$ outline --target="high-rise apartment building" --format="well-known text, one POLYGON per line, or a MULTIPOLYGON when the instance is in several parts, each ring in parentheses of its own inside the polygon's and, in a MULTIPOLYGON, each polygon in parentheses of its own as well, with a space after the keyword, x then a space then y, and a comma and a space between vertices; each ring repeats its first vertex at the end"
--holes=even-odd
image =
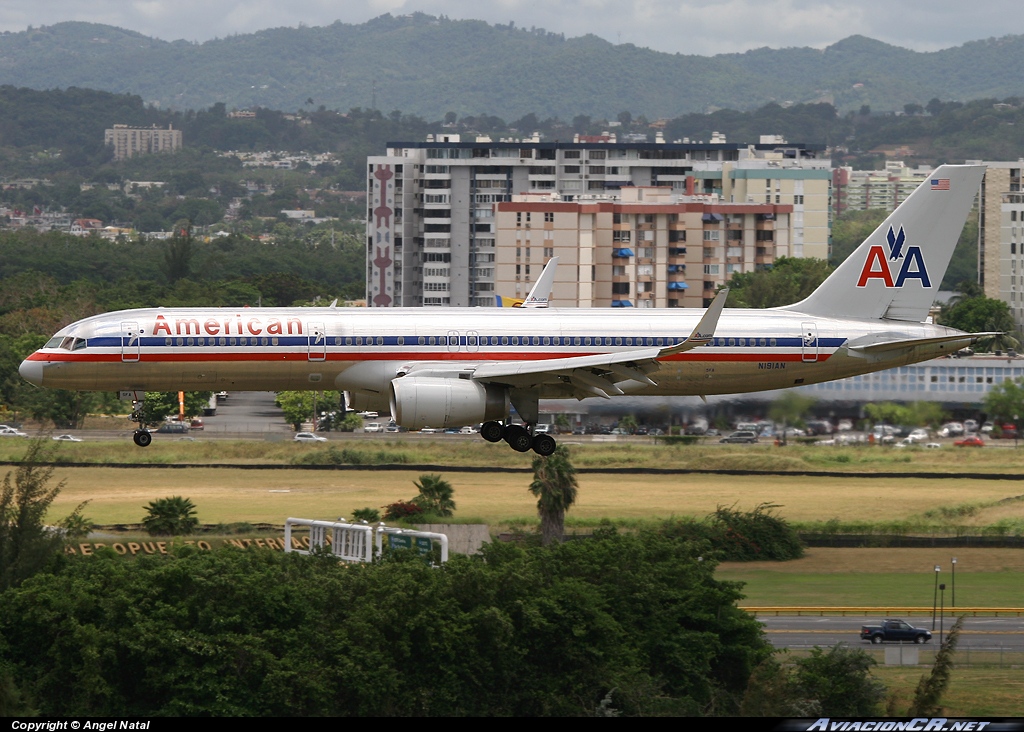
POLYGON ((1000 299, 1008 304, 1019 331, 1024 329, 1024 192, 1021 173, 1024 168, 1024 159, 1012 162, 979 162, 987 166, 979 196, 979 234, 978 251, 979 283, 987 297, 1000 299))
POLYGON ((779 138, 763 138, 759 144, 729 144, 718 138, 713 143, 617 142, 613 136, 564 142, 541 142, 537 137, 494 142, 487 137, 465 142, 457 135, 438 135, 421 142, 390 142, 386 155, 368 157, 367 265, 369 306, 492 306, 497 289, 495 204, 511 202, 514 194, 557 194, 564 204, 591 197, 619 197, 625 188, 657 186, 688 196, 701 196, 709 203, 790 206, 785 237, 788 255, 827 258, 829 246, 831 169, 823 147, 787 143, 779 138))
POLYGON ((884 170, 867 171, 855 170, 847 166, 836 168, 833 172, 832 198, 833 204, 833 213, 837 216, 848 211, 861 211, 871 209, 882 209, 891 212, 909 196, 934 170, 931 166, 908 167, 903 161, 889 161, 884 170))
POLYGON ((567 203, 557 194, 516 194, 511 202, 495 203, 495 243, 493 259, 478 265, 478 277, 493 278, 495 289, 504 295, 524 297, 551 256, 560 257, 550 300, 552 307, 705 307, 731 275, 773 265, 776 257, 791 254, 790 223, 794 205, 769 203, 722 203, 716 195, 686 195, 665 187, 627 187, 618 196, 585 195, 567 203))
POLYGON ((182 148, 182 132, 170 126, 166 130, 156 127, 144 128, 115 124, 112 129, 105 129, 105 145, 113 147, 115 160, 123 160, 139 154, 173 151, 182 148))

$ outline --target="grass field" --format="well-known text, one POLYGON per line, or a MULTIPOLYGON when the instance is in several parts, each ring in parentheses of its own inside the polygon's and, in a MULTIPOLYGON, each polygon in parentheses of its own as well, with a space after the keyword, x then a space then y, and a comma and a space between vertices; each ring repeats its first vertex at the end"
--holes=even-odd
MULTIPOLYGON (((780 504, 778 514, 794 522, 871 519, 900 520, 922 519, 923 512, 963 504, 966 499, 991 507, 975 515, 956 518, 961 525, 987 525, 991 515, 1020 518, 1024 513, 1024 502, 1013 500, 1024 486, 1013 481, 932 480, 921 478, 866 479, 862 478, 827 479, 799 476, 631 475, 580 474, 578 500, 568 516, 584 525, 603 519, 659 520, 672 516, 704 516, 724 504, 746 510, 764 502, 780 504)), ((156 498, 179 494, 193 499, 203 523, 256 522, 282 523, 287 516, 332 517, 349 515, 352 510, 366 506, 377 507, 414 496, 418 471, 345 470, 341 471, 243 470, 205 468, 56 468, 55 477, 67 483, 53 509, 61 516, 84 499, 92 501, 85 514, 100 524, 136 522, 142 517, 141 506, 156 498)), ((455 489, 457 516, 499 525, 535 517, 535 501, 527 490, 531 474, 475 473, 445 473, 455 489)))
POLYGON ((824 606, 850 607, 909 606, 931 607, 933 601, 935 564, 944 567, 939 581, 947 583, 947 605, 951 600, 950 558, 957 555, 956 600, 959 607, 1024 607, 1024 586, 1021 582, 1021 572, 1024 568, 1024 550, 959 548, 954 550, 917 548, 904 549, 874 548, 839 549, 827 548, 810 548, 802 559, 787 562, 723 563, 718 570, 718 578, 743 582, 746 598, 740 605, 749 607, 782 605, 803 607, 824 606))
MULTIPOLYGON (((1020 668, 997 668, 971 667, 954 669, 949 687, 943 698, 944 715, 949 718, 962 717, 1021 716, 1024 712, 1024 676, 1020 668)), ((894 705, 898 716, 903 716, 911 701, 918 682, 928 669, 905 667, 885 667, 880 665, 871 672, 886 684, 890 694, 900 700, 894 705)))
MULTIPOLYGON (((803 470, 843 472, 957 472, 1024 473, 1024 449, 1014 450, 1011 442, 974 451, 948 447, 939 450, 897 449, 886 447, 817 447, 791 444, 783 449, 769 445, 722 445, 712 442, 693 446, 657 445, 645 441, 603 442, 578 442, 570 435, 559 439, 571 449, 576 467, 652 467, 701 470, 731 469, 796 471, 803 470)), ((86 442, 60 444, 59 458, 69 461, 112 463, 262 463, 285 464, 313 456, 325 457, 333 449, 336 454, 344 450, 364 464, 397 463, 529 468, 533 453, 517 454, 502 443, 490 445, 477 437, 448 436, 429 439, 413 435, 346 436, 332 435, 330 443, 313 445, 291 442, 283 434, 267 440, 218 440, 196 436, 194 442, 160 434, 146 450, 134 447, 127 434, 120 440, 91 440, 85 432, 86 442)), ((26 449, 25 440, 0 437, 0 460, 19 459, 26 449)))

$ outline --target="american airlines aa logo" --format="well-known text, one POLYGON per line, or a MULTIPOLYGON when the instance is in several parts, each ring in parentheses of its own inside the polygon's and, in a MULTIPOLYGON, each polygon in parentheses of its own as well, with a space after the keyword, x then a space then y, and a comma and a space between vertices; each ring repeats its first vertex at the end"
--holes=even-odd
POLYGON ((887 235, 889 251, 888 256, 883 246, 877 244, 870 247, 856 286, 865 287, 869 280, 877 279, 882 281, 887 288, 901 288, 907 280, 915 279, 920 281, 922 286, 926 288, 930 287, 930 280, 922 254, 919 246, 906 246, 906 236, 902 225, 897 234, 890 225, 887 235))

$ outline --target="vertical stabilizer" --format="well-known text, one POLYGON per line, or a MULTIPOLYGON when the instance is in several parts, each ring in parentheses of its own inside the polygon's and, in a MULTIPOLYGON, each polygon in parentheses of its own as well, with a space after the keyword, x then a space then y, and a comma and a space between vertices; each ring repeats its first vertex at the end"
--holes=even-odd
POLYGON ((552 257, 547 263, 537 281, 521 305, 524 308, 547 308, 549 302, 557 267, 559 261, 559 257, 552 257))
POLYGON ((984 175, 985 166, 944 165, 935 170, 807 299, 782 309, 816 316, 871 319, 888 319, 923 322, 934 300, 984 175))

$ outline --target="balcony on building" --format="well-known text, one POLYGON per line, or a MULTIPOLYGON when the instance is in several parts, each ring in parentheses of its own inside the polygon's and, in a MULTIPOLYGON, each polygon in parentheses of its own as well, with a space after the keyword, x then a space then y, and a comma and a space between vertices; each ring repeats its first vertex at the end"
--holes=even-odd
POLYGON ((614 258, 631 258, 635 256, 633 250, 629 248, 617 248, 613 249, 612 256, 614 258))
POLYGON ((674 281, 668 283, 667 288, 670 292, 681 292, 689 289, 689 285, 683 281, 674 281))
POLYGON ((616 308, 633 307, 632 301, 627 299, 628 300, 611 300, 611 307, 616 308))

